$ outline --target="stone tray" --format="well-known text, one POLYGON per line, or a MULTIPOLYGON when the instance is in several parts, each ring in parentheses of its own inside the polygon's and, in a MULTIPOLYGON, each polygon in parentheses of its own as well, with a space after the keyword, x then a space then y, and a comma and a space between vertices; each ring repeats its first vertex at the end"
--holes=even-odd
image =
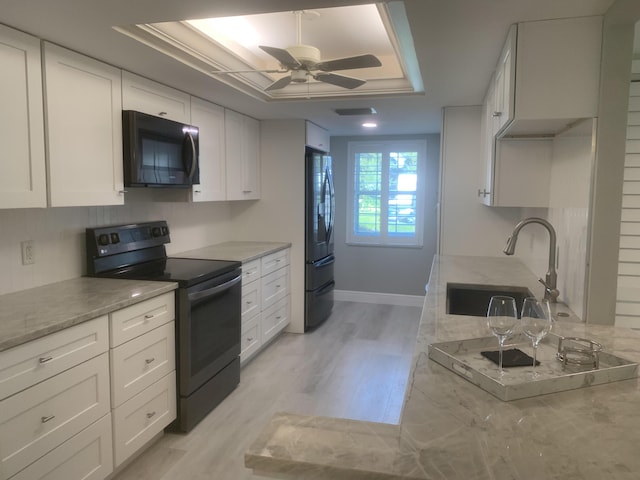
MULTIPOLYGON (((498 349, 497 337, 486 337, 430 344, 427 349, 429 358, 504 401, 508 401, 602 384, 636 377, 638 364, 606 352, 600 352, 600 368, 596 370, 579 369, 569 367, 563 370, 563 365, 556 357, 559 336, 551 333, 538 346, 537 360, 541 363, 536 368, 537 374, 534 378, 532 366, 504 368, 505 374, 500 378, 497 365, 480 355, 481 351, 498 349)), ((505 341, 505 349, 518 348, 529 355, 533 355, 530 340, 521 334, 505 341)))

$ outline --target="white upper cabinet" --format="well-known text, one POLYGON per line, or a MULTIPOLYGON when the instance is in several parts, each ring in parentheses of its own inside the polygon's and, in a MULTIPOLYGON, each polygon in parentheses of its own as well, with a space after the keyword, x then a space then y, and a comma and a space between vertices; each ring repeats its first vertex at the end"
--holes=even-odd
MULTIPOLYGON (((517 27, 517 35, 510 32, 503 54, 517 37, 516 57, 508 59, 511 63, 509 68, 515 68, 514 82, 504 92, 506 102, 513 102, 513 120, 505 126, 502 135, 512 136, 559 133, 578 119, 596 117, 599 86, 602 32, 602 17, 596 16, 519 23, 517 27)), ((501 56, 496 71, 505 69, 505 59, 501 56)), ((511 105, 503 105, 505 111, 511 105)))
POLYGON ((306 145, 310 147, 314 148, 323 152, 330 152, 330 137, 328 131, 306 120, 306 145))
POLYGON ((49 170, 49 194, 51 206, 79 206, 124 204, 122 144, 121 90, 121 71, 116 68, 45 42, 44 49, 46 126, 47 130, 47 158, 49 170))
POLYGON ((193 185, 192 198, 193 202, 210 201, 221 201, 226 200, 226 176, 225 153, 225 113, 224 108, 192 96, 191 101, 191 124, 199 128, 199 145, 200 185, 193 185))
POLYGON ((482 167, 477 194, 480 202, 491 206, 544 207, 549 205, 549 187, 552 159, 552 138, 580 120, 597 116, 602 25, 602 17, 581 17, 543 21, 527 22, 512 26, 499 58, 485 97, 482 131, 482 167))
POLYGON ((0 25, 0 63, 2 71, 0 75, 0 182, 0 208, 23 208, 46 207, 46 185, 42 86, 40 40, 30 36, 0 25))
POLYGON ((513 99, 515 76, 515 61, 513 60, 516 50, 517 27, 515 25, 510 28, 508 36, 500 56, 494 76, 493 87, 489 89, 493 91, 492 99, 493 107, 491 111, 493 133, 496 134, 514 119, 514 97, 513 99))
POLYGON ((191 124, 191 98, 189 94, 180 91, 125 71, 122 71, 122 102, 123 110, 133 110, 186 124, 191 124))
POLYGON ((254 119, 230 110, 225 110, 226 163, 226 178, 227 200, 251 200, 260 198, 260 170, 259 151, 260 139, 259 122, 254 119))

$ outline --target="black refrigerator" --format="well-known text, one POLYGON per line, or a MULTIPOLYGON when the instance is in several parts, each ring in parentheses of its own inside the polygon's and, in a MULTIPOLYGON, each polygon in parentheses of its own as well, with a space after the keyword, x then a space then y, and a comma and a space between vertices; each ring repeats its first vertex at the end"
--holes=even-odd
POLYGON ((334 277, 334 238, 335 204, 331 157, 326 153, 307 147, 305 154, 305 171, 306 175, 305 198, 305 332, 315 328, 327 319, 331 313, 333 307, 334 277))

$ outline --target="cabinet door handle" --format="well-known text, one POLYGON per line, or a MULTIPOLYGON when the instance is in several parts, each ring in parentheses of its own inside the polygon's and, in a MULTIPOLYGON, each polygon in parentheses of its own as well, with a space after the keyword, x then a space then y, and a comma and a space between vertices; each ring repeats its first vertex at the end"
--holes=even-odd
POLYGON ((253 341, 253 337, 249 337, 251 338, 247 338, 247 340, 248 342, 252 342, 253 341))
POLYGON ((151 358, 145 359, 145 362, 147 365, 150 364, 155 361, 155 358, 153 357, 151 358))
POLYGON ((146 314, 145 316, 144 314, 144 319, 147 320, 149 320, 155 317, 155 315, 153 314, 146 314))
POLYGON ((486 189, 481 189, 483 190, 478 189, 478 193, 477 195, 478 197, 482 196, 485 197, 489 195, 490 195, 490 191, 486 191, 486 189))
POLYGON ((52 416, 42 416, 41 419, 41 423, 46 423, 55 418, 55 415, 50 415, 52 416))
POLYGON ((496 112, 493 112, 492 116, 495 117, 500 117, 502 116, 502 112, 498 111, 494 111, 496 112))
POLYGON ((195 193, 199 194, 203 192, 200 190, 195 190, 194 193, 195 193))
POLYGON ((276 316, 276 320, 279 320, 283 317, 280 316, 276 316))
POLYGON ((156 415, 156 413, 157 412, 154 411, 147 413, 146 416, 149 420, 150 419, 156 415))
POLYGON ((276 288, 281 288, 281 286, 282 285, 278 284, 277 283, 276 288))
POLYGON ((162 111, 157 115, 162 116, 166 116, 167 114, 167 112, 163 111, 162 111))
POLYGON ((53 357, 49 356, 45 356, 47 357, 40 357, 38 361, 39 361, 40 364, 44 364, 47 363, 53 359, 53 357))
POLYGON ((121 195, 125 195, 123 194, 128 193, 128 191, 126 190, 118 190, 118 194, 121 195))

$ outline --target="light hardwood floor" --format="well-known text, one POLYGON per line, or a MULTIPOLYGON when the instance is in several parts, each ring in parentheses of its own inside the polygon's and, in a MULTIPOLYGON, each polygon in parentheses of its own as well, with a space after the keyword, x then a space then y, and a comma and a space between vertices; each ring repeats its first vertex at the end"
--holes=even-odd
POLYGON ((332 316, 311 334, 283 334, 241 370, 241 384, 210 414, 188 434, 166 434, 116 476, 116 480, 256 480, 260 478, 244 467, 244 453, 273 415, 278 411, 398 424, 421 310, 417 307, 410 307, 344 302, 336 302, 332 316))

